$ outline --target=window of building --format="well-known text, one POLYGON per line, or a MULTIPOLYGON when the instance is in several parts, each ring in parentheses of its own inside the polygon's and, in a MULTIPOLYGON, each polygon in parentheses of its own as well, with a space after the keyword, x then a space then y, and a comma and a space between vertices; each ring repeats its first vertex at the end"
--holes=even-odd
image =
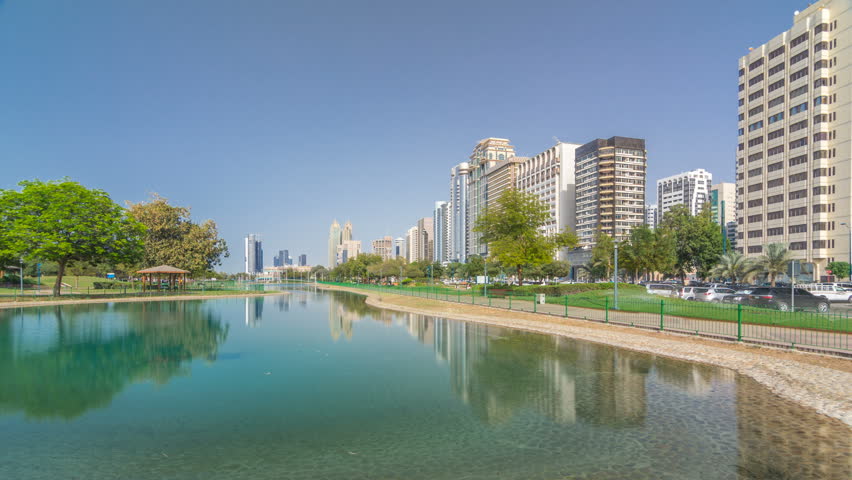
POLYGON ((742 136, 744 134, 744 130, 743 128, 739 128, 738 131, 738 136, 742 136))
POLYGON ((783 233, 783 227, 776 227, 772 228, 768 228, 767 231, 767 236, 775 236, 782 235, 783 233))
POLYGON ((792 133, 805 128, 807 127, 807 120, 803 120, 792 124, 790 124, 789 128, 789 132, 792 133))
POLYGON ((767 188, 772 188, 784 185, 784 181, 783 177, 771 180, 767 182, 767 188))
POLYGON ((752 254, 757 253, 761 253, 762 251, 762 246, 758 245, 756 246, 749 246, 748 249, 748 253, 752 254))
POLYGON ((816 25, 814 29, 814 31, 815 35, 820 33, 824 31, 828 31, 829 29, 829 24, 825 23, 821 23, 817 25, 816 25))
POLYGON ((829 117, 828 114, 818 114, 813 117, 814 124, 825 123, 829 121, 829 117))
POLYGON ((750 148, 755 146, 763 143, 763 136, 760 136, 750 140, 749 140, 748 144, 750 148))
POLYGON ((744 113, 739 113, 738 116, 738 121, 740 121, 744 120, 745 116, 744 118, 744 113))
POLYGON ((753 131, 757 130, 763 127, 763 120, 756 122, 749 125, 748 129, 750 132, 753 131))
POLYGON ((772 108, 776 106, 780 105, 784 103, 784 97, 783 95, 773 99, 768 102, 768 108, 772 108))
POLYGON ((754 215, 750 215, 748 218, 748 223, 754 223, 761 222, 762 220, 762 214, 758 214, 754 215))
POLYGON ((789 216, 792 217, 800 216, 808 214, 807 213, 807 208, 805 207, 800 207, 796 208, 791 208, 789 211, 789 216))
POLYGON ((826 186, 816 186, 812 188, 813 192, 814 197, 815 196, 826 195, 828 192, 828 187, 826 186))
POLYGON ((791 167, 805 163, 807 163, 807 155, 798 155, 800 156, 793 157, 789 159, 789 166, 791 167))
POLYGON ((749 95, 749 102, 754 101, 759 98, 763 96, 764 92, 763 89, 761 89, 749 95))
POLYGON ((804 68, 799 70, 791 74, 789 78, 790 82, 794 82, 794 81, 802 78, 807 76, 808 74, 808 68, 806 67, 804 68))
POLYGON ((828 78, 822 77, 824 78, 819 78, 814 81, 814 88, 818 88, 824 86, 828 86, 830 83, 828 78))
POLYGON ((807 246, 807 242, 803 241, 799 242, 791 242, 789 245, 789 250, 796 251, 802 250, 806 250, 807 246))
POLYGON ((814 222, 812 225, 812 231, 827 231, 828 229, 828 222, 814 222))
POLYGON ((818 132, 813 135, 813 140, 814 142, 828 140, 828 132, 818 132))
POLYGON ((790 58, 790 64, 791 66, 805 59, 809 56, 809 50, 805 50, 791 57, 790 58))
POLYGON ((765 74, 761 73, 750 79, 749 78, 749 83, 748 81, 750 87, 764 80, 764 75, 765 74))
POLYGON ((771 172, 776 171, 783 169, 783 161, 778 161, 780 162, 773 163, 767 166, 767 172, 771 172))
POLYGON ((771 204, 783 202, 784 198, 784 194, 776 194, 778 195, 768 196, 767 199, 767 204, 771 204))
POLYGON ((771 76, 777 73, 784 71, 785 66, 784 62, 777 64, 776 66, 770 67, 768 71, 768 75, 771 76))
POLYGON ((807 85, 803 85, 791 91, 790 92, 789 97, 791 100, 796 97, 807 93, 808 91, 808 87, 807 85))
POLYGON ((825 213, 829 211, 828 206, 828 204, 816 204, 812 206, 812 212, 816 214, 817 213, 825 213))
POLYGON ((813 240, 812 243, 812 247, 815 249, 820 249, 827 248, 826 244, 826 240, 813 240))
POLYGON ((819 60, 814 63, 814 71, 829 67, 829 61, 825 59, 821 59, 823 60, 819 60))
POLYGON ((828 96, 818 96, 814 98, 814 106, 816 106, 829 103, 829 99, 828 96))
POLYGON ((804 233, 808 231, 807 226, 807 224, 800 224, 796 225, 790 225, 788 228, 788 233, 792 234, 799 233, 804 233))
POLYGON ((751 193, 762 190, 763 188, 763 184, 761 183, 756 183, 758 184, 753 184, 748 186, 748 191, 751 193))
POLYGON ((790 44, 791 48, 803 43, 803 42, 807 41, 808 37, 808 32, 806 32, 791 40, 790 44))
POLYGON ((807 198, 807 190, 805 189, 801 189, 803 190, 800 190, 789 192, 788 197, 791 200, 806 198, 807 198))
POLYGON ((806 102, 795 106, 790 109, 790 115, 794 115, 801 112, 807 111, 807 102, 806 102))
POLYGON ((813 159, 818 160, 818 159, 827 158, 829 157, 829 151, 827 150, 821 150, 813 152, 813 159))
POLYGON ((767 135, 767 140, 771 140, 779 138, 784 136, 784 129, 782 128, 771 132, 767 135))
POLYGON ((769 53, 768 57, 770 60, 775 58, 784 53, 786 47, 782 45, 769 53))
POLYGON ((785 81, 783 78, 779 80, 770 84, 767 89, 769 93, 773 91, 783 87, 785 83, 785 81))
POLYGON ((779 154, 784 152, 784 145, 779 145, 775 147, 773 147, 768 149, 768 155, 771 156, 779 154))
POLYGON ((754 168, 756 169, 749 170, 748 174, 750 178, 751 177, 758 176, 762 174, 762 168, 754 168))
POLYGON ((749 201, 748 203, 748 207, 750 208, 762 206, 763 202, 763 200, 759 198, 758 199, 754 199, 749 201))
POLYGON ((802 147, 807 145, 808 143, 807 137, 803 137, 801 138, 790 142, 789 147, 791 150, 797 148, 802 147))
POLYGON ((758 152, 748 156, 748 161, 751 162, 763 159, 763 152, 758 152))
POLYGON ((815 53, 820 51, 829 49, 829 43, 826 41, 821 41, 814 44, 814 51, 815 53))
POLYGON ((748 114, 749 116, 750 117, 763 112, 764 109, 762 104, 758 106, 753 108, 749 110, 748 114))
POLYGON ((784 112, 780 112, 774 115, 773 115, 768 118, 769 124, 771 124, 784 119, 784 112))
POLYGON ((807 180, 807 174, 806 172, 803 172, 795 174, 789 176, 789 183, 794 183, 807 180))
POLYGON ((753 62, 749 65, 749 71, 751 71, 763 65, 764 63, 764 58, 762 57, 757 60, 753 62))
POLYGON ((748 238, 759 238, 763 236, 763 234, 762 230, 752 230, 748 232, 748 238))
POLYGON ((744 104, 744 98, 739 98, 738 102, 738 106, 743 106, 744 104))
POLYGON ((771 220, 782 219, 784 218, 784 213, 783 209, 778 211, 770 212, 767 215, 767 220, 771 220))

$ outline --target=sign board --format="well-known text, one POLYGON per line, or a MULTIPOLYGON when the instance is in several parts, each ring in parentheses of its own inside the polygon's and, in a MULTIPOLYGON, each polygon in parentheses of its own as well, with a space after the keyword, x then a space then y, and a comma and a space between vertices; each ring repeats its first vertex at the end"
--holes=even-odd
POLYGON ((106 276, 107 279, 115 279, 115 274, 113 273, 107 273, 106 276))
POLYGON ((491 279, 484 276, 477 276, 476 279, 476 283, 478 284, 482 284, 489 283, 487 282, 491 279))

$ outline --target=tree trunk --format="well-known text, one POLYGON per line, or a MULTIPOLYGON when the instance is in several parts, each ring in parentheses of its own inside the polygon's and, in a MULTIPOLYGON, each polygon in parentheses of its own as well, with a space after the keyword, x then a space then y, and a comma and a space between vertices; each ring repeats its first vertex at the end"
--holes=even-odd
POLYGON ((518 266, 517 271, 518 278, 518 282, 519 286, 523 286, 523 268, 522 266, 518 266))
POLYGON ((57 297, 61 295, 62 280, 67 262, 67 259, 63 259, 58 262, 58 267, 56 279, 53 289, 53 296, 57 297))

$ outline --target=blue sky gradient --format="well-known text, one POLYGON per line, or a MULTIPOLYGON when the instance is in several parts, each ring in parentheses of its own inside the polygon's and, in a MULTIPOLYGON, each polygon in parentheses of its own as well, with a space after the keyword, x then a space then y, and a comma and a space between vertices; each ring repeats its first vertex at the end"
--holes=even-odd
POLYGON ((617 135, 647 138, 649 200, 655 200, 655 179, 693 168, 707 168, 717 181, 733 181, 736 139, 737 58, 791 26, 793 10, 806 8, 808 2, 783 0, 691 2, 676 1, 518 2, 295 1, 168 0, 0 0, 0 188, 12 188, 21 179, 70 177, 88 186, 106 189, 117 202, 145 200, 154 191, 178 205, 190 206, 196 220, 215 219, 232 252, 223 269, 236 272, 243 267, 242 237, 247 233, 263 234, 267 264, 278 249, 307 254, 309 263, 325 263, 328 226, 333 218, 353 221, 355 237, 365 243, 384 235, 399 236, 448 194, 449 168, 466 159, 477 140, 490 136, 510 138, 520 155, 533 155, 553 145, 552 137, 576 143, 617 135))

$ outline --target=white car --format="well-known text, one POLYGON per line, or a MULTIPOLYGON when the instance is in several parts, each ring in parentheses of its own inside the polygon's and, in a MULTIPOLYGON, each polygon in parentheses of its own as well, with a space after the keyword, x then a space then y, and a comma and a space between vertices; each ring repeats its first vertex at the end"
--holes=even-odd
POLYGON ((848 290, 835 284, 806 284, 799 287, 817 296, 823 296, 831 302, 843 302, 852 303, 852 290, 848 290))
POLYGON ((725 296, 734 294, 735 292, 733 289, 720 287, 714 287, 712 288, 702 289, 707 291, 705 291, 695 294, 695 299, 699 301, 714 303, 721 303, 725 296))
POLYGON ((677 287, 673 285, 667 284, 647 284, 646 287, 646 293, 653 295, 672 296, 677 295, 677 287))

